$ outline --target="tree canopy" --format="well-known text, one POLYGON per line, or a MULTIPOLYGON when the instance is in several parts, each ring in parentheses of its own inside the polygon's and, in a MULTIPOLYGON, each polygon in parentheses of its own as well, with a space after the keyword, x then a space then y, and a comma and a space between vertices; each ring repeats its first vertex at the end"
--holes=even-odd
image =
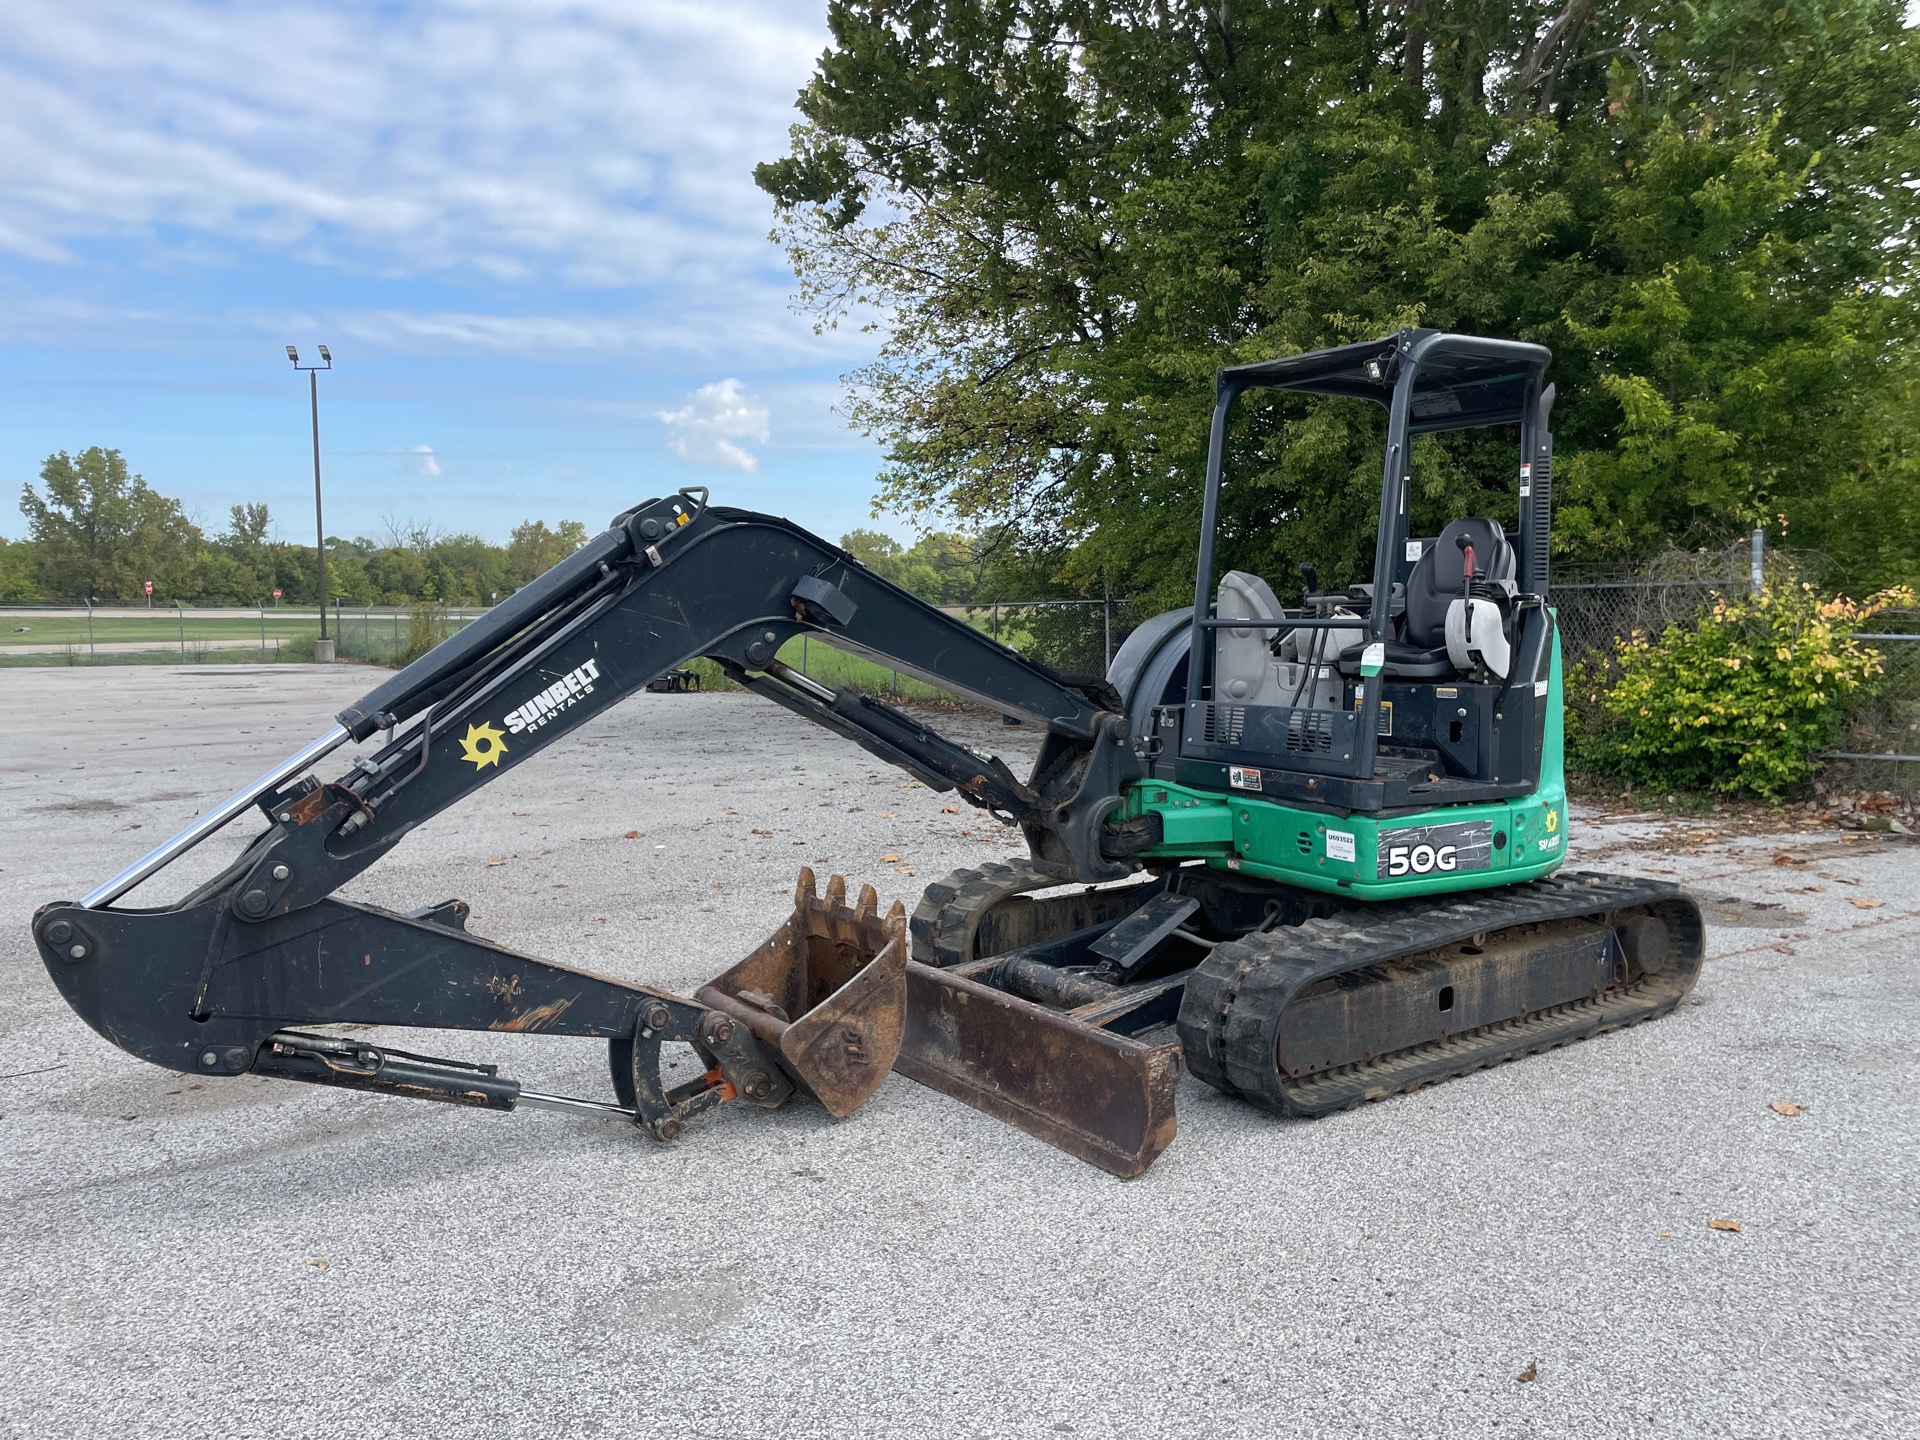
MULTIPOLYGON (((876 327, 880 358, 848 379, 853 421, 887 446, 879 502, 925 520, 1010 536, 1089 589, 1099 576, 1177 603, 1190 570, 1213 380, 1217 366, 1370 338, 1411 323, 1535 340, 1554 348, 1560 470, 1556 548, 1581 560, 1628 563, 1662 546, 1717 544, 1759 523, 1831 552, 1863 584, 1920 574, 1914 225, 1920 202, 1920 52, 1899 0, 1592 0, 1206 5, 1155 0, 830 0, 831 44, 803 92, 789 155, 758 167, 800 280, 800 298, 824 322, 876 327)), ((1230 438, 1224 558, 1280 578, 1310 558, 1330 581, 1359 578, 1371 549, 1382 424, 1372 406, 1256 403, 1230 438)), ((1414 457, 1417 527, 1472 511, 1514 520, 1510 438, 1471 434, 1421 442, 1414 457)))
MULTIPOLYGON (((275 539, 269 506, 253 502, 232 506, 225 529, 211 539, 176 500, 154 491, 116 450, 91 447, 74 456, 59 451, 43 464, 39 487, 24 485, 20 503, 31 537, 23 542, 0 541, 0 603, 67 602, 140 603, 151 581, 156 602, 251 606, 269 603, 276 590, 288 605, 313 605, 318 594, 314 546, 275 539)), ((385 544, 368 538, 327 537, 329 591, 347 604, 401 604, 424 600, 479 606, 503 598, 568 555, 589 537, 581 521, 563 520, 553 527, 535 519, 514 528, 509 546, 498 546, 472 534, 440 534, 431 523, 389 521, 385 544)))

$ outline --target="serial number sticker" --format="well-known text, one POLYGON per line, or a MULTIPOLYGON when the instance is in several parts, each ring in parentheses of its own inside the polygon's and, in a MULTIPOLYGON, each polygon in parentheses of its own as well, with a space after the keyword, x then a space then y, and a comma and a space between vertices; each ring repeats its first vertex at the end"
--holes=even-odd
POLYGON ((1258 768, 1233 766, 1230 769, 1230 788, 1259 792, 1262 790, 1262 773, 1258 768))
POLYGON ((1492 861, 1491 820, 1406 828, 1381 833, 1382 873, 1389 878, 1477 871, 1490 868, 1492 861))
POLYGON ((1419 540, 1408 540, 1405 545, 1405 558, 1408 563, 1417 563, 1421 558, 1423 551, 1423 542, 1419 540))
POLYGON ((1534 694, 1536 698, 1543 697, 1547 694, 1549 686, 1549 682, 1544 680, 1534 682, 1534 694))
POLYGON ((1330 829, 1326 834, 1325 847, 1327 858, 1352 863, 1356 857, 1355 837, 1353 833, 1330 829))

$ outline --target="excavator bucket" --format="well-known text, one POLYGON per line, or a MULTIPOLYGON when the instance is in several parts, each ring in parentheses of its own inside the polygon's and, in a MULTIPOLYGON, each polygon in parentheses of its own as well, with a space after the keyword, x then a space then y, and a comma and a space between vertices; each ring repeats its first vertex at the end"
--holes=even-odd
POLYGON ((813 871, 803 866, 796 887, 793 915, 758 949, 698 991, 695 999, 740 1021, 773 1055, 791 1080, 837 1118, 850 1114, 868 1099, 889 1073, 900 1047, 906 1022, 908 945, 905 912, 897 900, 885 916, 878 914, 876 891, 864 884, 852 908, 846 902, 846 880, 832 875, 824 900, 818 895, 813 871))
POLYGON ((849 907, 843 877, 831 876, 824 899, 817 893, 814 873, 801 869, 792 914, 765 943, 696 993, 696 1000, 745 1024, 795 1083, 835 1116, 846 1116, 870 1098, 891 1068, 1119 1176, 1142 1173, 1175 1137, 1174 1091, 1183 1069, 1178 1043, 1150 1044, 1102 1028, 1090 1018, 1041 1005, 956 973, 908 960, 906 917, 898 901, 883 917, 871 885, 849 907))

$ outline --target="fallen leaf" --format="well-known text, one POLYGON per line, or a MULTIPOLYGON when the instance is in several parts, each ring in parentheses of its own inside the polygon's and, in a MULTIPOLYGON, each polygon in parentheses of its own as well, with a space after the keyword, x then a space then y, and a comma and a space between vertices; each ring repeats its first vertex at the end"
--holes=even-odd
POLYGON ((1516 1382, 1521 1383, 1530 1383, 1538 1380, 1538 1364, 1537 1360, 1530 1362, 1528 1367, 1516 1376, 1516 1382))
POLYGON ((1783 851, 1772 855, 1772 865, 1786 867, 1805 867, 1810 863, 1807 859, 1783 851))
POLYGON ((326 1270, 330 1268, 330 1262, 322 1258, 316 1257, 307 1257, 306 1264, 311 1267, 321 1270, 326 1270))
POLYGON ((1885 902, 1872 899, 1852 898, 1849 903, 1856 908, 1868 910, 1883 908, 1885 902))
POLYGON ((770 837, 775 833, 768 829, 753 829, 751 833, 755 835, 766 837, 770 837))
POLYGON ((882 863, 893 863, 898 862, 901 858, 897 853, 889 852, 880 856, 882 863))
POLYGON ((943 807, 942 813, 947 814, 961 814, 962 811, 960 807, 953 806, 943 807))
POLYGON ((1805 1107, 1795 1102, 1781 1101, 1771 1102, 1769 1108, 1774 1112, 1783 1116, 1795 1116, 1803 1113, 1805 1107))
POLYGON ((1718 1218, 1708 1220, 1708 1228, 1717 1231, 1737 1233, 1741 1231, 1741 1223, 1735 1220, 1718 1218))
POLYGON ((624 838, 631 839, 643 838, 643 832, 636 830, 630 830, 625 833, 624 838))
POLYGON ((894 812, 880 812, 878 818, 895 818, 894 812))
POLYGON ((485 863, 487 868, 502 866, 507 862, 504 858, 489 859, 485 863))
POLYGON ((1671 1238, 1671 1233, 1669 1230, 1663 1229, 1658 1231, 1659 1237, 1666 1238, 1671 1238))

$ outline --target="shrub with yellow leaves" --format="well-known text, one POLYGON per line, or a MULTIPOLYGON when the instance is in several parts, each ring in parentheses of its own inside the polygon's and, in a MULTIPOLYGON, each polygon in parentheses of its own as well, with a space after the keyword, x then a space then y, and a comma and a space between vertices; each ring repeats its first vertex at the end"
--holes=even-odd
POLYGON ((1656 638, 1638 633, 1617 642, 1612 668, 1599 675, 1590 667, 1570 679, 1588 687, 1587 705, 1570 714, 1570 740, 1576 765, 1633 782, 1773 798, 1818 770, 1817 754, 1831 745, 1852 706, 1868 692, 1883 666, 1877 650, 1850 637, 1860 624, 1883 609, 1912 607, 1915 594, 1902 586, 1858 602, 1842 597, 1823 598, 1802 581, 1765 588, 1756 598, 1720 599, 1696 625, 1671 625, 1656 638))

